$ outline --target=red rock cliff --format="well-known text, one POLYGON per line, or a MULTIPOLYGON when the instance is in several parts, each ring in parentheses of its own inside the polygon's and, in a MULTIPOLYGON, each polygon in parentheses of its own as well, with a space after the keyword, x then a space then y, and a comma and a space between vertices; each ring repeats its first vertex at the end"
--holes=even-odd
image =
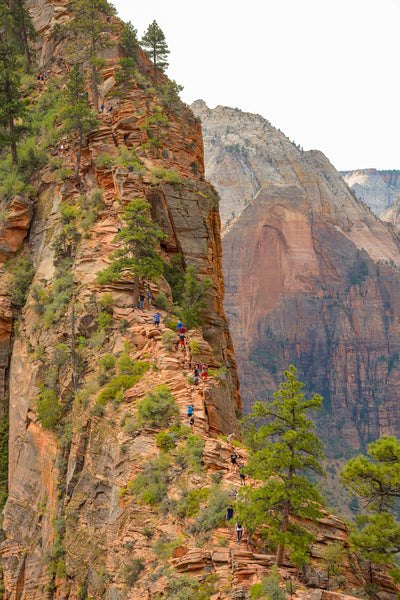
POLYGON ((400 390, 399 335, 400 331, 399 274, 400 257, 398 236, 355 198, 339 174, 322 154, 315 151, 303 152, 261 117, 222 107, 211 110, 201 103, 194 103, 193 108, 201 118, 206 140, 206 168, 221 195, 221 205, 230 205, 233 191, 245 189, 246 170, 251 169, 254 198, 246 204, 242 201, 241 214, 228 225, 223 238, 223 265, 226 288, 225 307, 233 336, 244 405, 247 411, 254 401, 275 390, 283 369, 292 362, 299 368, 308 388, 324 395, 320 433, 334 453, 363 448, 367 442, 384 434, 398 434, 400 422, 400 412, 397 399, 400 390), (230 183, 223 179, 223 172, 229 173, 230 183), (220 161, 215 159, 218 147, 220 161))

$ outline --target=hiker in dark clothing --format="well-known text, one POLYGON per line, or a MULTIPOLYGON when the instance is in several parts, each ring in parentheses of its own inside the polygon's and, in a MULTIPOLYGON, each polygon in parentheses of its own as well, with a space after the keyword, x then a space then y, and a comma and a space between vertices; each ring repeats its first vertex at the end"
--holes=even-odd
POLYGON ((197 366, 196 368, 195 366, 194 371, 194 377, 197 377, 198 378, 200 374, 200 372, 197 366))
POLYGON ((161 314, 158 311, 156 314, 155 312, 154 319, 154 323, 156 327, 159 327, 161 314))
POLYGON ((230 505, 227 509, 226 516, 226 520, 229 522, 233 517, 234 511, 232 506, 230 505))
POLYGON ((240 465, 239 468, 239 475, 241 483, 241 486, 245 486, 245 480, 246 476, 243 469, 244 469, 244 465, 240 465))
POLYGON ((144 309, 144 304, 145 298, 144 294, 140 294, 139 297, 139 309, 144 309))
POLYGON ((180 346, 183 351, 185 347, 185 334, 183 333, 179 333, 180 342, 180 346))
POLYGON ((238 546, 239 545, 242 538, 243 533, 243 529, 241 525, 242 524, 236 523, 237 542, 238 546))
POLYGON ((231 466, 230 471, 234 473, 236 473, 237 467, 237 455, 232 453, 230 458, 231 466))
POLYGON ((119 223, 118 221, 117 228, 118 233, 121 232, 122 229, 120 221, 119 223))
POLYGON ((192 415, 189 420, 189 424, 192 434, 194 431, 194 418, 192 415))

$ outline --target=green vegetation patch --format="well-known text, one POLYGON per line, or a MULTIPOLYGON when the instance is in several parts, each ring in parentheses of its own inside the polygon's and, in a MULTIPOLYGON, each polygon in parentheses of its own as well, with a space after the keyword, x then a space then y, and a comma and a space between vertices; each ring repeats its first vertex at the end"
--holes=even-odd
POLYGON ((144 425, 155 426, 166 423, 173 417, 179 414, 179 409, 175 399, 169 388, 164 383, 153 390, 155 391, 149 391, 138 404, 138 414, 140 422, 144 425))
POLYGON ((150 367, 150 363, 146 361, 135 362, 131 367, 131 374, 119 374, 112 379, 106 386, 104 390, 100 394, 97 401, 99 405, 104 405, 108 402, 117 399, 118 395, 120 396, 123 392, 137 384, 150 367))

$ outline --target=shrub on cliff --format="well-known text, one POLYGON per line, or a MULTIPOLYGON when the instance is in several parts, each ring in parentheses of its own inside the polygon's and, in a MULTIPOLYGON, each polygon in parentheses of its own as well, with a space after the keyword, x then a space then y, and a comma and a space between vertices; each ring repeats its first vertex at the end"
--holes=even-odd
POLYGON ((41 392, 37 399, 37 405, 38 415, 43 428, 53 430, 55 429, 61 414, 61 408, 58 401, 58 397, 56 392, 54 389, 50 389, 40 385, 41 392))
POLYGON ((155 391, 150 391, 144 396, 143 400, 138 403, 138 414, 140 422, 144 425, 155 426, 164 424, 173 417, 179 414, 179 409, 175 399, 169 388, 164 383, 153 390, 155 391))
POLYGON ((97 400, 98 404, 104 406, 107 402, 120 398, 124 391, 131 388, 138 383, 144 374, 150 367, 150 362, 136 362, 132 367, 130 374, 126 374, 122 373, 116 376, 107 384, 105 388, 100 394, 97 400))
POLYGON ((138 474, 135 480, 128 482, 128 486, 129 492, 137 498, 139 504, 146 504, 155 505, 164 500, 167 494, 169 479, 168 471, 170 464, 168 456, 163 454, 158 457, 147 461, 144 465, 142 472, 138 474))
POLYGON ((26 258, 18 258, 7 263, 7 270, 12 273, 13 276, 10 283, 11 299, 14 305, 20 308, 25 304, 26 299, 34 274, 34 267, 26 258))
POLYGON ((177 311, 182 321, 185 325, 186 329, 195 328, 203 324, 203 320, 202 315, 207 306, 207 300, 208 292, 212 286, 212 281, 207 277, 200 280, 197 275, 195 268, 189 265, 186 270, 183 283, 183 288, 180 305, 177 311))
POLYGON ((192 527, 192 532, 208 531, 222 526, 225 522, 227 506, 233 501, 229 496, 228 492, 219 485, 213 485, 209 491, 209 500, 206 506, 201 509, 192 527))

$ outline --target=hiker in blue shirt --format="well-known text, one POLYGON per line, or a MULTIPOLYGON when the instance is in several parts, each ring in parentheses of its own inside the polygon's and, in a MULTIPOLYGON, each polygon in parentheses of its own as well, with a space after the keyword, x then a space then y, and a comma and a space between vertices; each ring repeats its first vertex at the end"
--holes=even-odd
POLYGON ((193 415, 194 411, 194 409, 193 404, 187 406, 187 416, 189 417, 193 415))
POLYGON ((161 314, 158 312, 154 314, 154 323, 156 327, 159 327, 161 314))

